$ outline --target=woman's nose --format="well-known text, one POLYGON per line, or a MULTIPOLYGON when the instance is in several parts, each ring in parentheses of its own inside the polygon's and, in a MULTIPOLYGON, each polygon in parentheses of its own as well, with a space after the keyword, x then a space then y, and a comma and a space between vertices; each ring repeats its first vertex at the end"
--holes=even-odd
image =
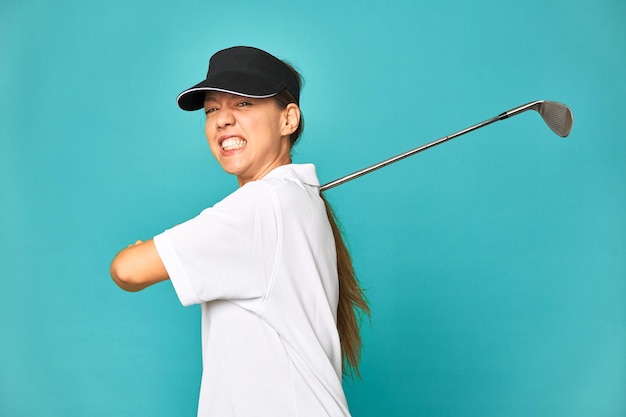
POLYGON ((218 128, 222 128, 234 125, 235 123, 234 113, 228 108, 224 108, 219 110, 216 119, 216 125, 218 128))

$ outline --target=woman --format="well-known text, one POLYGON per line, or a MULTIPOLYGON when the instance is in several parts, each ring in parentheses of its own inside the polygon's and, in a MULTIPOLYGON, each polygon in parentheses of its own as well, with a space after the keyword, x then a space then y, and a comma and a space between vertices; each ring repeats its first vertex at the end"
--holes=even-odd
POLYGON ((291 66, 261 50, 249 47, 234 47, 217 52, 211 59, 206 79, 180 94, 177 100, 183 110, 204 110, 206 114, 205 133, 212 153, 225 171, 238 177, 239 188, 223 200, 193 218, 145 242, 139 241, 120 252, 111 263, 111 276, 123 290, 136 291, 169 279, 183 305, 201 304, 203 369, 198 416, 348 416, 349 412, 341 383, 342 375, 351 369, 357 374, 361 345, 358 324, 360 313, 370 313, 354 274, 350 258, 337 227, 332 212, 321 195, 314 165, 292 165, 290 153, 302 130, 303 121, 299 106, 301 79, 291 66))

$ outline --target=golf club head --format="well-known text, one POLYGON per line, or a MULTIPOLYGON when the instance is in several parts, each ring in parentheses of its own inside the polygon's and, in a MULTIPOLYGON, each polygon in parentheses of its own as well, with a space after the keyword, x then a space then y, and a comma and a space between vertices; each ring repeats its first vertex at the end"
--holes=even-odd
POLYGON ((543 100, 537 102, 533 107, 541 116, 547 125, 549 126, 552 131, 561 137, 567 137, 571 130, 573 123, 573 115, 569 107, 561 103, 551 101, 543 100))

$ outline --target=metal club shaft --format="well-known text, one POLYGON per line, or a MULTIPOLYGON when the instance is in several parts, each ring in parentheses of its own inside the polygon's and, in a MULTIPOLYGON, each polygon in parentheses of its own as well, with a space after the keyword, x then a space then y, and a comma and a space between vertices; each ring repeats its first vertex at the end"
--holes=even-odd
POLYGON ((332 181, 321 186, 319 191, 325 191, 349 181, 426 150, 470 132, 507 118, 512 117, 528 110, 534 110, 538 112, 549 127, 558 135, 562 137, 568 136, 571 130, 573 123, 573 116, 571 111, 566 105, 552 101, 542 100, 538 100, 523 105, 502 113, 497 116, 452 134, 423 145, 390 158, 373 165, 332 181))

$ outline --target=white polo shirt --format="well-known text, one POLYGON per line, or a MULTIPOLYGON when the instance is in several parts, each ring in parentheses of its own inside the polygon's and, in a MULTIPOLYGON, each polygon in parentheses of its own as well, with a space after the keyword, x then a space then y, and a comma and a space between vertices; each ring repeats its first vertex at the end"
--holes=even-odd
POLYGON ((348 416, 349 412, 341 383, 341 351, 336 325, 338 282, 334 239, 319 192, 319 184, 314 165, 291 165, 276 168, 260 180, 248 183, 198 216, 155 237, 154 241, 182 305, 201 304, 203 368, 198 415, 223 417, 348 416))

